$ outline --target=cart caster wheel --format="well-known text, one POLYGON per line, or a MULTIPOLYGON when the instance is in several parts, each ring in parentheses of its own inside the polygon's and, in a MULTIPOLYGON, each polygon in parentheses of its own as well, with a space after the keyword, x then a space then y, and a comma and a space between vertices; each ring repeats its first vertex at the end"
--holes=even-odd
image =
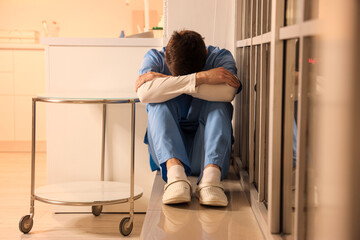
POLYGON ((92 212, 94 216, 99 216, 101 214, 103 207, 102 205, 98 206, 92 206, 92 212))
POLYGON ((25 234, 29 233, 31 230, 33 226, 33 219, 29 216, 31 215, 26 215, 24 216, 23 216, 19 222, 19 230, 25 234))
POLYGON ((132 231, 133 227, 133 223, 131 223, 127 228, 126 226, 129 221, 130 221, 130 217, 126 217, 122 219, 119 226, 120 233, 125 236, 128 236, 132 231))

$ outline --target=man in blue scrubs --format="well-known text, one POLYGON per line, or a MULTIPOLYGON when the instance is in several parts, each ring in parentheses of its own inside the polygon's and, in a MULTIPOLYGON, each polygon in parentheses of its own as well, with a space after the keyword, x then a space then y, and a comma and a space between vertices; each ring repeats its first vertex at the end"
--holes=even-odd
POLYGON ((232 140, 232 128, 231 124, 233 109, 231 102, 234 97, 241 89, 241 84, 236 76, 236 68, 234 59, 229 51, 211 46, 206 47, 201 35, 195 32, 186 30, 179 32, 174 32, 166 48, 161 51, 153 49, 145 54, 136 84, 136 90, 141 101, 147 103, 148 124, 145 142, 148 146, 150 157, 150 165, 152 170, 160 170, 163 178, 167 183, 164 190, 163 204, 177 204, 191 201, 191 185, 186 176, 199 175, 198 186, 196 190, 196 194, 201 204, 215 206, 227 206, 228 202, 221 181, 227 174, 229 168, 232 140))

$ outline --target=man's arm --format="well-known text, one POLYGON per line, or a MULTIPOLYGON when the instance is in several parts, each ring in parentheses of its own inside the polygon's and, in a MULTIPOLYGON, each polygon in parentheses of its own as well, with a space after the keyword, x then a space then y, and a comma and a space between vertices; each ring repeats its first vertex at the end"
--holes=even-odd
POLYGON ((146 103, 155 103, 164 102, 171 99, 176 97, 182 94, 187 94, 196 93, 196 73, 192 74, 183 76, 173 77, 174 76, 157 77, 156 73, 154 74, 150 73, 150 74, 138 78, 136 88, 138 96, 141 102, 146 103), (152 80, 149 75, 155 76, 152 80), (143 79, 146 78, 146 81, 143 79))
POLYGON ((193 93, 188 94, 192 96, 194 96, 193 97, 209 101, 224 102, 231 102, 234 98, 236 94, 237 90, 237 88, 232 87, 226 84, 211 85, 209 84, 203 84, 199 86, 198 91, 199 92, 193 93))
POLYGON ((214 101, 229 102, 233 99, 240 84, 236 77, 230 72, 225 69, 220 67, 218 68, 193 74, 178 77, 168 76, 159 73, 149 72, 140 76, 136 82, 136 89, 141 102, 148 103, 154 103, 167 101, 182 94, 188 94, 194 97, 210 101, 214 101))
POLYGON ((193 97, 209 101, 231 102, 235 96, 240 85, 240 83, 235 75, 234 75, 229 71, 221 67, 213 69, 197 73, 196 78, 197 76, 197 92, 193 94, 189 94, 193 96, 193 97))

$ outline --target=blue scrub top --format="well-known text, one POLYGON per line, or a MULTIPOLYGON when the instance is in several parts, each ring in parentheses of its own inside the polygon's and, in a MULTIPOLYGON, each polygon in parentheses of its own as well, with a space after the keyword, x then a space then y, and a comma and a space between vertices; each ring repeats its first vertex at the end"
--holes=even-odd
MULTIPOLYGON (((237 70, 235 61, 230 51, 209 45, 207 48, 208 52, 206 62, 203 71, 209 70, 215 68, 222 67, 231 72, 237 77, 237 70)), ((139 75, 144 74, 149 71, 161 73, 167 75, 172 75, 168 68, 165 59, 165 47, 160 51, 153 49, 149 50, 145 55, 143 60, 142 65, 139 71, 139 75)), ((241 91, 242 87, 241 80, 237 93, 241 91)))

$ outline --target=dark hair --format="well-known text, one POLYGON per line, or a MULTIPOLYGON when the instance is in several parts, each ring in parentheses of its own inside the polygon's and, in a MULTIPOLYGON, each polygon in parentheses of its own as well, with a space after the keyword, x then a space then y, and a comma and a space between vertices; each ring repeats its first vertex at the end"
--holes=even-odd
POLYGON ((179 32, 175 31, 170 39, 168 43, 165 51, 166 55, 166 62, 169 69, 173 76, 184 75, 194 73, 203 70, 206 61, 207 53, 205 44, 203 38, 199 33, 192 31, 184 30, 179 32))

